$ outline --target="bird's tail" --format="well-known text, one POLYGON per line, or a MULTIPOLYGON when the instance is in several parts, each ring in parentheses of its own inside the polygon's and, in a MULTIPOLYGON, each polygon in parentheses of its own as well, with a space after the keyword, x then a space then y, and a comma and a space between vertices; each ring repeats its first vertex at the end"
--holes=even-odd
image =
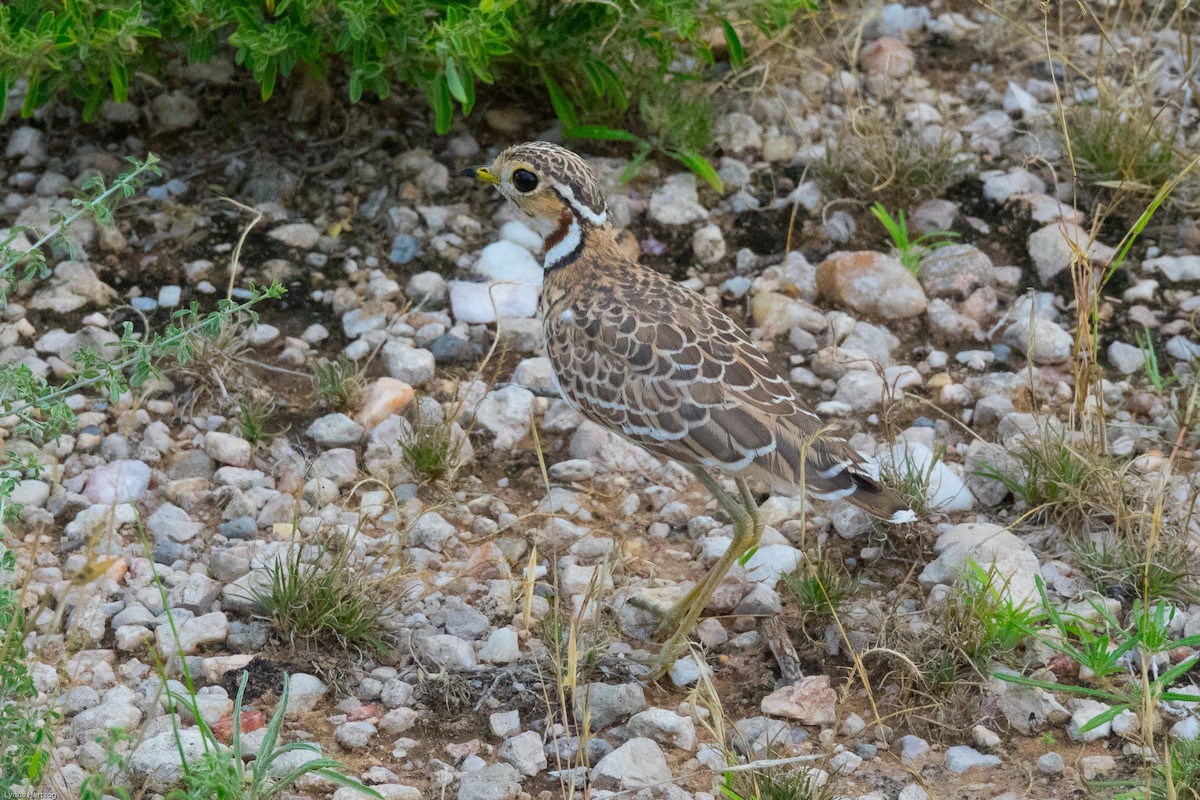
POLYGON ((760 464, 769 478, 777 482, 794 486, 803 484, 815 498, 833 502, 844 500, 885 521, 895 524, 916 522, 917 517, 897 491, 881 484, 878 479, 870 475, 861 455, 839 436, 817 434, 804 437, 796 431, 796 435, 779 437, 776 448, 769 458, 760 464))
POLYGON ((855 472, 847 471, 854 485, 854 491, 845 497, 848 501, 870 514, 892 524, 900 524, 916 522, 918 518, 895 489, 883 486, 875 479, 855 472))

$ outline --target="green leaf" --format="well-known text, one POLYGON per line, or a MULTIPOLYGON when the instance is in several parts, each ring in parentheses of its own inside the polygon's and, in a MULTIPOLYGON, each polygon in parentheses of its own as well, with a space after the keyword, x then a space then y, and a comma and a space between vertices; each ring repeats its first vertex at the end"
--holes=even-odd
POLYGON ((128 98, 128 73, 125 63, 114 58, 110 63, 110 80, 113 90, 113 98, 115 102, 120 103, 126 102, 128 98))
POLYGON ((681 150, 671 154, 696 175, 704 180, 718 192, 724 192, 723 181, 707 159, 703 156, 691 150, 681 150))
POLYGON ((361 98, 363 90, 363 84, 361 75, 357 73, 353 73, 350 77, 349 84, 349 97, 352 103, 358 103, 361 98))
POLYGON ((437 134, 443 135, 449 132, 453 119, 453 109, 452 100, 446 76, 440 73, 432 85, 430 100, 435 113, 435 129, 437 134))
POLYGON ((475 80, 473 75, 468 74, 463 84, 465 99, 461 101, 462 110, 464 115, 469 115, 473 109, 476 100, 475 91, 475 80))
POLYGON ((448 89, 452 97, 461 104, 465 104, 467 97, 463 82, 455 61, 453 58, 447 58, 445 65, 445 72, 448 89))
POLYGON ((736 31, 728 19, 722 18, 720 21, 723 29, 728 49, 730 66, 736 69, 740 68, 744 65, 745 55, 744 48, 736 31))
POLYGON ((579 127, 578 117, 573 106, 557 82, 543 72, 543 79, 553 108, 557 117, 563 125, 565 134, 570 137, 575 129, 579 127))
POLYGON ((1079 729, 1079 733, 1085 733, 1098 727, 1110 721, 1129 708, 1129 704, 1120 704, 1094 717, 1079 729))
POLYGON ((261 84, 261 98, 263 102, 268 101, 273 94, 276 78, 276 71, 272 65, 264 72, 261 84))
POLYGON ((639 137, 628 131, 600 125, 582 125, 571 128, 570 138, 621 141, 636 143, 641 141, 639 137))
POLYGON ((621 183, 626 183, 632 179, 642 167, 652 151, 652 145, 645 141, 639 148, 622 174, 621 179, 621 183))

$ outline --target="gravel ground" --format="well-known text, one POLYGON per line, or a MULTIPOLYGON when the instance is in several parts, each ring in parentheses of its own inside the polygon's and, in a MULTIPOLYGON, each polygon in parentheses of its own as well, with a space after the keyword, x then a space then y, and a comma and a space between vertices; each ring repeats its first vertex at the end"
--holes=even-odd
MULTIPOLYGON (((228 729, 237 674, 249 668, 247 740, 274 708, 284 673, 292 676, 284 740, 314 742, 390 800, 448 796, 468 800, 557 797, 586 777, 592 796, 713 800, 729 758, 798 758, 840 798, 1077 798, 1086 780, 1141 776, 1143 724, 1132 710, 1091 731, 1079 730, 1107 705, 980 676, 945 694, 917 686, 885 654, 946 623, 941 610, 977 563, 1009 603, 1037 606, 1037 576, 1053 602, 1086 614, 1088 596, 1122 619, 1133 601, 1085 571, 1063 520, 1033 514, 983 467, 1011 464, 1048 420, 1070 418, 1076 372, 1072 252, 1105 264, 1127 227, 1111 219, 1089 240, 1093 218, 1064 165, 1053 83, 1034 53, 1015 68, 976 48, 973 18, 925 6, 891 6, 866 29, 857 62, 832 61, 761 93, 730 92, 715 128, 722 194, 663 160, 622 185, 620 153, 579 146, 604 180, 624 247, 732 312, 820 413, 853 431, 852 443, 888 471, 919 475, 920 524, 885 531, 856 510, 778 496, 766 500, 763 546, 720 586, 689 655, 660 686, 642 686, 655 607, 682 595, 729 542, 730 526, 691 476, 584 421, 555 395, 537 320, 541 240, 492 193, 459 183, 456 172, 516 140, 559 136, 549 120, 499 99, 449 137, 434 137, 409 99, 321 110, 287 125, 223 68, 183 69, 177 86, 105 111, 92 127, 61 107, 4 123, 2 224, 44 228, 90 174, 114 179, 130 156, 161 155, 165 174, 118 211, 115 228, 78 223, 50 260, 52 276, 15 292, 0 321, 0 360, 52 378, 69 372, 74 351, 114 341, 124 322, 157 328, 193 300, 210 309, 230 284, 230 257, 252 215, 220 199, 229 195, 259 211, 231 285, 282 281, 288 295, 261 308, 261 321, 114 403, 85 393, 71 398, 80 427, 42 446, 2 429, 8 450, 37 453, 49 470, 19 484, 20 522, 9 527, 33 630, 27 640, 40 700, 62 711, 48 784, 70 797, 105 758, 95 736, 120 725, 132 784, 154 795, 170 789, 180 762, 154 654, 191 669, 203 718, 228 729), (939 196, 905 205, 913 231, 953 230, 959 237, 906 271, 869 214, 813 177, 852 107, 882 97, 899 107, 904 128, 928 141, 953 142, 963 175, 939 196), (251 599, 300 545, 302 560, 342 559, 386 610, 386 650, 297 645, 251 599), (805 625, 782 579, 820 558, 841 566, 855 588, 833 619, 805 625), (313 393, 312 364, 341 357, 361 374, 362 395, 340 407, 313 393), (564 631, 574 618, 581 658, 574 700, 559 701, 564 631), (446 462, 430 473, 414 466, 412 449, 435 439, 446 462), (258 408, 267 436, 248 441, 244 407, 258 408), (585 707, 593 736, 578 737, 585 707)), ((1167 392, 1149 386, 1135 333, 1153 336, 1161 371, 1187 385, 1200 342, 1192 321, 1200 302, 1200 224, 1176 208, 1136 243, 1117 283, 1099 300, 1104 412, 1121 482, 1162 492, 1189 556, 1192 445, 1167 392)), ((1028 646, 1000 667, 1067 680, 1048 649, 1028 646)), ((1184 740, 1200 733, 1193 707, 1173 701, 1157 710, 1162 730, 1184 740)), ((1178 75, 1178 39, 1163 33, 1154 44, 1164 94, 1178 75)), ((1169 628, 1179 637, 1200 633, 1200 606, 1176 602, 1169 628)), ((350 798, 327 780, 304 779, 300 796, 350 798)), ((1099 517, 1073 536, 1102 545, 1116 525, 1099 517)), ((183 720, 183 742, 200 747, 194 723, 183 720)))

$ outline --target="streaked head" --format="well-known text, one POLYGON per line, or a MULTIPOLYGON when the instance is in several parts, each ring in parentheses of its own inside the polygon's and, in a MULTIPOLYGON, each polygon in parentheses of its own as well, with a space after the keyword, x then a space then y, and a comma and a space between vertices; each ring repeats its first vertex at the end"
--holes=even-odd
POLYGON ((531 218, 534 227, 545 239, 547 269, 575 250, 588 229, 608 227, 608 213, 603 193, 592 171, 581 157, 561 146, 546 142, 530 142, 510 147, 500 153, 490 166, 475 167, 464 171, 462 175, 496 186, 501 193, 531 218))

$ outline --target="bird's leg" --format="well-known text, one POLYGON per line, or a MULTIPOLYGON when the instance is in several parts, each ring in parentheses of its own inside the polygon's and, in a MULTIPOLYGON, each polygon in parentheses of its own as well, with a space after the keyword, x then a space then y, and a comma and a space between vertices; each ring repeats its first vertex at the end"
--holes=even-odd
POLYGON ((740 501, 724 490, 715 479, 698 467, 692 471, 731 518, 733 523, 733 539, 728 548, 696 586, 665 615, 657 630, 659 636, 671 634, 660 653, 659 667, 654 677, 660 677, 677 657, 701 613, 727 573, 743 554, 756 544, 762 533, 762 524, 757 505, 744 479, 736 479, 741 497, 740 501))

